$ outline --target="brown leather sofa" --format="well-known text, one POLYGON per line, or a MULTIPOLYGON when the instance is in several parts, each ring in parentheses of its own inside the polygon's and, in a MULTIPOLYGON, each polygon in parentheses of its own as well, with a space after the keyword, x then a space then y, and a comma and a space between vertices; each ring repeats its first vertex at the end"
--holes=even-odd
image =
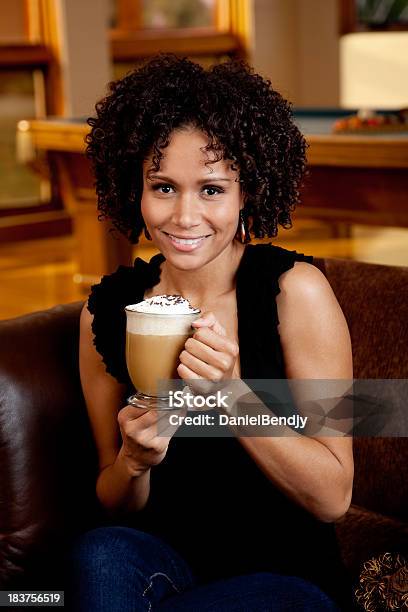
MULTIPOLYGON (((64 589, 64 551, 75 534, 103 523, 104 518, 100 511, 94 493, 97 470, 97 460, 79 379, 78 364, 79 315, 82 303, 78 302, 0 322, 0 589, 64 589)), ((408 378, 408 298, 408 268, 367 264, 338 259, 315 260, 326 275, 346 316, 352 337, 355 378, 408 378)), ((408 488, 408 438, 354 438, 355 474, 352 504, 345 517, 337 522, 336 527, 343 558, 357 585, 363 562, 383 552, 406 553, 408 549, 407 512, 408 488)))

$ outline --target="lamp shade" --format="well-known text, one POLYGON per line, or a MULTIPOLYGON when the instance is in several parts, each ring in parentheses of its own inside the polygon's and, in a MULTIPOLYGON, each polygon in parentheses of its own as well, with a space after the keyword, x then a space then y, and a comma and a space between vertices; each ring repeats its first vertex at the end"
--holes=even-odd
POLYGON ((340 103, 343 108, 388 109, 393 110, 408 107, 408 32, 388 32, 367 32, 347 34, 340 39, 340 103))

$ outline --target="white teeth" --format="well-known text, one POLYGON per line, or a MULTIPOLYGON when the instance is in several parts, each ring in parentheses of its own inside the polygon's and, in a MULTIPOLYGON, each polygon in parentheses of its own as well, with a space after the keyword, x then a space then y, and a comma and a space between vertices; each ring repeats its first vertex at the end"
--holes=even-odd
POLYGON ((177 243, 182 244, 190 245, 197 244, 203 239, 203 237, 196 239, 181 239, 174 237, 176 236, 169 235, 171 239, 177 243))

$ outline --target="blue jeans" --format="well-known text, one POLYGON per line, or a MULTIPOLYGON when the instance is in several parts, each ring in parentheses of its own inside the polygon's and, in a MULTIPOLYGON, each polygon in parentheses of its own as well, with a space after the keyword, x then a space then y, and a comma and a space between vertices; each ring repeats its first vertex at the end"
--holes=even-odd
POLYGON ((229 578, 206 584, 198 584, 186 562, 167 544, 155 536, 124 526, 97 528, 82 535, 74 544, 69 560, 70 586, 67 595, 74 612, 142 612, 146 611, 175 612, 284 612, 294 611, 299 612, 336 612, 340 610, 319 587, 301 578, 271 573, 257 573, 229 578))

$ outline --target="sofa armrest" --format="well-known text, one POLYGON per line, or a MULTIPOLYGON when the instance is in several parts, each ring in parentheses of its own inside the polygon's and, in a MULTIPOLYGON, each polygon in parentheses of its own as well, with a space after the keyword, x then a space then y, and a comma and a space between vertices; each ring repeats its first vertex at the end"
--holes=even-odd
POLYGON ((96 517, 97 509, 95 487, 97 460, 81 389, 78 366, 79 320, 82 303, 74 303, 0 322, 0 583, 5 586, 18 576, 34 571, 44 574, 39 558, 49 559, 56 566, 58 557, 49 551, 62 550, 64 541, 96 517))
POLYGON ((406 523, 356 505, 352 504, 345 516, 336 522, 336 532, 343 561, 354 579, 358 579, 364 562, 374 556, 384 552, 401 552, 408 550, 408 527, 406 523))

